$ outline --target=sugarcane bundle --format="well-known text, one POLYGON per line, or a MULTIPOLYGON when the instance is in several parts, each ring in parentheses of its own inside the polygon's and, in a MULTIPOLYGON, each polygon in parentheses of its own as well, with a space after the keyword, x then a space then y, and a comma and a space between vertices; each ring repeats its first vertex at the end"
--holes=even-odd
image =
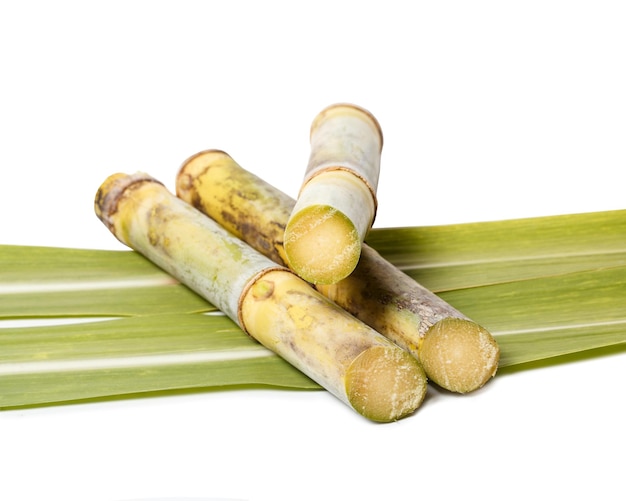
POLYGON ((342 104, 329 107, 317 116, 311 128, 311 157, 297 201, 237 165, 227 153, 211 149, 192 156, 183 164, 176 181, 177 198, 147 174, 110 176, 97 192, 96 213, 120 240, 149 258, 157 267, 134 253, 0 246, 0 319, 77 317, 79 324, 44 327, 3 327, 0 331, 0 408, 177 389, 252 384, 327 390, 373 421, 393 421, 416 411, 426 394, 426 376, 445 389, 465 394, 483 386, 497 370, 575 353, 626 346, 624 303, 626 299, 626 218, 623 211, 437 227, 370 229, 376 212, 376 187, 382 142, 381 128, 373 115, 358 106, 342 104), (22 268, 25 255, 33 270, 22 268), (319 265, 338 255, 332 266, 319 265))
POLYGON ((386 422, 397 420, 415 411, 426 395, 426 376, 415 358, 317 292, 306 282, 287 269, 274 263, 188 204, 172 194, 158 181, 146 174, 139 173, 134 175, 116 174, 107 178, 98 191, 95 204, 97 215, 120 241, 139 252, 203 297, 214 304, 253 338, 282 357, 365 417, 375 421, 386 422))
MULTIPOLYGON (((444 388, 454 392, 465 393, 481 388, 496 372, 499 358, 499 349, 492 335, 486 330, 394 266, 368 245, 362 244, 360 259, 353 272, 341 281, 329 285, 317 284, 317 290, 398 344, 420 360, 429 378, 444 388)), ((228 230, 280 264, 287 264, 283 234, 296 201, 237 164, 227 153, 219 150, 207 150, 194 155, 184 162, 178 173, 176 185, 177 195, 211 217, 228 230)))

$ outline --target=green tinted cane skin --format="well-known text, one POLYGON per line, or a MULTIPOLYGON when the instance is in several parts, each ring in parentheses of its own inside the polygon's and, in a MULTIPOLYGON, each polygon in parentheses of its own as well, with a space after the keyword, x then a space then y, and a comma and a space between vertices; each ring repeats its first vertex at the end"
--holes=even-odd
POLYGON ((98 190, 95 203, 96 214, 120 241, 139 252, 220 309, 253 338, 282 357, 362 415, 374 421, 385 422, 397 420, 416 411, 426 394, 426 378, 421 366, 409 355, 383 336, 336 305, 286 268, 276 264, 190 205, 172 194, 160 183, 146 174, 133 175, 116 174, 108 178, 98 190))
MULTIPOLYGON (((352 274, 336 284, 315 286, 320 292, 412 354, 421 361, 430 379, 447 390, 464 393, 478 389, 495 375, 499 359, 499 348, 490 333, 387 261, 368 245, 364 243, 359 262, 352 274), (440 356, 445 353, 449 355, 444 359, 440 356), (469 365, 462 361, 470 359, 469 365)), ((177 176, 177 194, 276 262, 285 264, 282 231, 295 203, 293 199, 237 164, 227 153, 219 150, 207 150, 194 155, 184 162, 177 176)))

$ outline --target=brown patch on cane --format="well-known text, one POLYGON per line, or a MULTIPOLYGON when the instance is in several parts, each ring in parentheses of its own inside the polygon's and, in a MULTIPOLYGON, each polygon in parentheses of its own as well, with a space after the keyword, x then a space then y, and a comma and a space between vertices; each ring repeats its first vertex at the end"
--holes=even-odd
POLYGON ((114 235, 119 238, 116 234, 113 218, 118 211, 118 207, 121 200, 127 197, 129 192, 136 189, 141 185, 145 183, 150 182, 158 184, 163 184, 146 173, 138 172, 131 175, 121 173, 117 173, 110 176, 103 182, 97 191, 94 202, 94 208, 97 216, 114 235))
POLYGON ((176 193, 178 197, 188 200, 190 204, 200 210, 202 210, 202 201, 198 193, 196 183, 201 181, 201 179, 214 165, 206 158, 212 156, 223 156, 231 158, 226 152, 216 149, 207 149, 199 152, 191 156, 183 162, 176 177, 176 193))

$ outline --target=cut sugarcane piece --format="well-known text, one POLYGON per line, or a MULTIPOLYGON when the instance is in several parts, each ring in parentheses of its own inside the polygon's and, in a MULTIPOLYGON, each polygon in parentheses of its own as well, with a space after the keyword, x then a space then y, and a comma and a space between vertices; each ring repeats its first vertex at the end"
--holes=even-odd
POLYGON ((355 268, 359 258, 362 244, 374 220, 377 206, 376 193, 380 168, 380 159, 383 139, 379 124, 369 112, 357 106, 346 104, 337 104, 324 109, 313 121, 310 134, 311 152, 304 179, 298 198, 285 227, 284 248, 289 267, 306 280, 315 284, 328 284, 335 283, 349 275, 355 268))
POLYGON ((415 411, 424 399, 426 392, 426 377, 420 364, 406 352, 383 336, 333 303, 288 269, 273 262, 187 203, 171 194, 161 183, 146 174, 140 173, 133 175, 113 174, 102 184, 96 196, 95 209, 98 216, 118 239, 143 255, 223 311, 254 339, 275 352, 365 417, 378 422, 395 421, 415 411))
MULTIPOLYGON (((447 390, 464 393, 478 389, 497 372, 500 353, 499 347, 490 333, 435 294, 422 286, 384 258, 367 244, 363 244, 360 261, 352 274, 336 284, 315 286, 320 292, 412 354, 421 361, 430 379, 447 390), (452 353, 465 361, 464 365, 453 361, 452 365, 438 355, 438 351, 452 353), (437 350, 432 350, 433 342, 424 342, 432 337, 437 339, 437 350)), ((296 201, 240 166, 224 151, 208 150, 199 153, 184 162, 177 176, 176 189, 179 197, 192 203, 203 212, 279 264, 285 264, 281 229, 285 226, 296 201)))
POLYGON ((416 360, 402 349, 393 349, 386 338, 375 338, 369 335, 353 335, 362 331, 364 324, 318 293, 308 284, 291 273, 283 271, 273 271, 266 274, 253 284, 243 298, 241 309, 244 330, 252 333, 257 340, 300 369, 305 361, 310 374, 323 374, 327 382, 325 387, 346 401, 361 414, 375 421, 384 422, 395 420, 415 410, 424 398, 426 387, 426 377, 416 360))
POLYGON ((285 231, 284 246, 289 266, 300 276, 313 284, 332 284, 349 275, 354 269, 359 259, 363 239, 371 225, 373 211, 368 211, 370 195, 360 180, 348 172, 341 170, 334 170, 320 174, 309 181, 305 190, 301 193, 285 231))

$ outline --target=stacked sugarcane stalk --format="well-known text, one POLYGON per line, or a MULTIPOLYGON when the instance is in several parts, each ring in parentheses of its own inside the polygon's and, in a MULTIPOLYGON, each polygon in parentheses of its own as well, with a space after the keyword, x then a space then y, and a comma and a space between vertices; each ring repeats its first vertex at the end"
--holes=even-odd
POLYGON ((377 214, 376 192, 383 139, 380 125, 370 112, 356 105, 338 104, 326 108, 315 118, 311 127, 311 154, 300 191, 295 201, 238 165, 227 153, 217 150, 202 151, 188 159, 178 172, 176 196, 148 174, 112 174, 97 191, 95 206, 97 215, 120 241, 131 247, 221 310, 252 338, 281 357, 364 416, 378 422, 394 421, 415 412, 424 399, 428 379, 448 390, 464 394, 482 387, 497 372, 500 350, 492 334, 394 266, 364 242, 377 214))

